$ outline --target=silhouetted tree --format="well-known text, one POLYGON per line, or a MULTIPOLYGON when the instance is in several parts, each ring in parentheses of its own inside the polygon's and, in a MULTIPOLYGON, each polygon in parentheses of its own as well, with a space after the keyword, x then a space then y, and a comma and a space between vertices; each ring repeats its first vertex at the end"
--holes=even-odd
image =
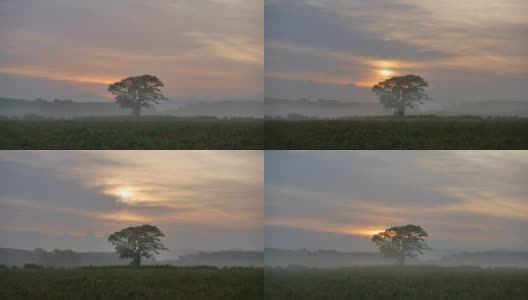
POLYGON ((418 254, 423 254, 422 250, 431 250, 426 243, 423 237, 428 237, 428 233, 419 226, 410 224, 405 226, 392 227, 376 234, 373 236, 372 241, 375 242, 381 253, 386 257, 397 258, 397 264, 401 266, 404 265, 406 257, 416 258, 418 254))
POLYGON ((426 87, 428 87, 428 83, 419 76, 411 75, 394 77, 378 83, 372 87, 372 91, 376 93, 381 103, 387 108, 391 108, 395 109, 394 115, 405 116, 405 107, 413 108, 418 104, 423 104, 422 100, 429 100, 431 99, 425 90, 426 87))
POLYGON ((113 95, 119 105, 123 108, 131 108, 133 116, 140 116, 142 108, 148 108, 155 104, 159 104, 158 100, 167 100, 167 98, 162 94, 161 89, 165 85, 156 76, 148 75, 143 75, 141 76, 129 77, 118 82, 112 84, 108 87, 108 91, 113 95))
POLYGON ((155 254, 159 254, 158 250, 168 250, 159 239, 164 236, 163 232, 153 225, 145 224, 146 225, 128 227, 118 232, 111 234, 108 239, 114 246, 118 255, 122 259, 131 259, 131 264, 133 265, 140 266, 142 257, 149 258, 155 254))

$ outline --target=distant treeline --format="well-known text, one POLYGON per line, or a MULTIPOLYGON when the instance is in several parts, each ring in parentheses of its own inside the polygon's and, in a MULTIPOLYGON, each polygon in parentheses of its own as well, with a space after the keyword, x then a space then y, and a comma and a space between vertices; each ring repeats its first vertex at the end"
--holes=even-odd
MULTIPOLYGON (((59 267, 100 266, 128 265, 128 262, 120 259, 116 253, 108 252, 76 252, 69 250, 57 250, 47 251, 43 249, 28 250, 0 248, 0 265, 21 267, 28 264, 45 267, 59 267)), ((163 265, 186 266, 212 266, 221 267, 228 266, 251 267, 263 267, 263 252, 253 251, 243 251, 233 250, 230 251, 202 252, 181 256, 176 260, 171 260, 157 261, 153 258, 144 261, 144 265, 151 265, 158 264, 163 265)))
MULTIPOLYGON (((0 98, 0 116, 7 117, 14 117, 27 119, 50 118, 72 118, 91 117, 114 116, 126 116, 130 115, 130 111, 121 109, 112 99, 107 102, 76 102, 72 100, 60 100, 62 99, 48 100, 43 99, 27 100, 0 98)), ((228 101, 206 102, 202 102, 187 104, 179 106, 167 104, 161 108, 157 106, 144 110, 144 115, 166 115, 186 117, 202 116, 219 117, 238 117, 263 118, 263 102, 238 100, 226 100, 228 101)))
MULTIPOLYGON (((129 263, 120 259, 117 254, 109 252, 75 252, 71 250, 59 250, 57 249, 49 251, 43 249, 27 250, 16 249, 0 248, 0 265, 21 267, 27 264, 31 264, 46 267, 64 267, 66 268, 84 266, 98 266, 121 265, 126 265, 129 263)), ((156 260, 150 259, 145 261, 146 264, 154 264, 156 260)))
POLYGON ((40 98, 33 100, 25 100, 0 98, 0 115, 7 117, 17 117, 34 118, 43 117, 66 118, 71 118, 93 116, 124 116, 129 115, 128 111, 120 109, 119 106, 112 101, 104 102, 75 102, 71 100, 63 100, 57 99, 50 101, 40 98))

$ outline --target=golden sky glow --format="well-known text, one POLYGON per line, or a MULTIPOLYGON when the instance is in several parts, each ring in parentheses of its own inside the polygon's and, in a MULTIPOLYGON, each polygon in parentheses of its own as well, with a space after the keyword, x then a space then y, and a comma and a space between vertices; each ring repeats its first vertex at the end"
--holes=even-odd
POLYGON ((3 93, 0 97, 27 98, 37 97, 60 98, 69 98, 82 101, 101 100, 108 84, 129 76, 149 73, 157 76, 166 84, 166 94, 173 98, 198 97, 213 99, 261 95, 263 91, 262 81, 263 67, 263 9, 261 1, 225 1, 201 0, 188 2, 159 0, 147 1, 110 0, 76 1, 46 0, 29 2, 9 1, 0 3, 0 34, 2 41, 0 53, 0 88, 3 93))
MULTIPOLYGON (((518 0, 495 1, 489 0, 458 1, 454 0, 440 1, 429 0, 361 1, 318 0, 311 1, 278 0, 266 0, 265 12, 266 16, 266 67, 265 74, 267 78, 282 80, 286 86, 288 80, 310 81, 327 85, 336 89, 349 83, 366 88, 391 76, 411 73, 423 76, 430 83, 432 96, 439 101, 446 100, 456 100, 460 101, 506 99, 525 100, 526 89, 524 83, 528 77, 528 64, 526 36, 528 5, 526 1, 518 0)), ((283 88, 276 90, 271 83, 266 89, 269 97, 281 97, 278 93, 285 93, 283 88)), ((298 97, 311 97, 293 88, 291 94, 298 93, 298 97)), ((350 94, 350 98, 340 100, 357 101, 366 99, 354 99, 359 96, 350 94)), ((326 98, 334 97, 331 91, 326 98)))
POLYGON ((101 245, 106 246, 103 237, 109 233, 127 226, 149 223, 159 226, 166 233, 169 243, 178 248, 201 247, 208 249, 229 249, 235 247, 250 249, 262 247, 261 233, 263 218, 262 206, 263 200, 263 159, 261 151, 64 151, 60 153, 53 151, 20 152, 1 152, 2 174, 16 172, 20 175, 0 183, 0 205, 1 209, 0 234, 23 234, 29 232, 46 236, 49 232, 65 234, 76 237, 85 235, 89 232, 102 239, 101 245), (33 189, 27 190, 24 184, 31 184, 33 189))
POLYGON ((373 235, 390 227, 409 224, 421 225, 429 234, 432 247, 444 249, 459 247, 466 249, 494 249, 498 247, 509 249, 528 249, 528 242, 524 234, 528 221, 528 201, 526 197, 527 189, 523 179, 527 176, 528 156, 522 151, 397 151, 389 153, 385 151, 315 151, 293 152, 266 152, 266 180, 265 225, 269 232, 266 242, 269 248, 294 248, 299 247, 366 251, 374 249, 369 240, 373 235), (350 245, 342 242, 350 239, 350 245))

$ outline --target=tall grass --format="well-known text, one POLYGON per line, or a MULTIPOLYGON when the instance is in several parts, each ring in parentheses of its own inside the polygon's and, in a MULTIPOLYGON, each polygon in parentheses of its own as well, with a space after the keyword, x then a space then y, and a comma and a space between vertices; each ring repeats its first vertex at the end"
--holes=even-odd
POLYGON ((341 120, 304 120, 298 121, 276 120, 265 120, 265 148, 277 150, 281 149, 304 150, 375 149, 396 149, 409 150, 426 149, 430 150, 449 149, 528 149, 528 119, 505 118, 497 119, 422 117, 407 117, 403 118, 385 117, 375 117, 371 118, 360 118, 341 120))
POLYGON ((0 149, 132 149, 262 149, 264 137, 263 120, 249 119, 227 120, 207 118, 183 118, 161 117, 129 118, 122 117, 120 118, 102 118, 63 120, 0 120, 0 149))

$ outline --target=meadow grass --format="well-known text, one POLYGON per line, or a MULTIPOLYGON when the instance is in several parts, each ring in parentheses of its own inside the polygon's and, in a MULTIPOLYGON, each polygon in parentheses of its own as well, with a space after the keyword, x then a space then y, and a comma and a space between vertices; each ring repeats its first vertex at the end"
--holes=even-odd
POLYGON ((256 119, 233 119, 154 117, 143 117, 139 118, 125 117, 110 117, 106 118, 91 118, 63 120, 20 120, 6 119, 0 120, 0 149, 49 149, 53 150, 63 149, 180 149, 263 149, 264 133, 262 120, 256 119))
POLYGON ((365 267, 363 268, 326 269, 287 269, 273 268, 265 269, 264 287, 265 299, 277 300, 288 299, 318 300, 363 299, 489 299, 520 300, 528 297, 528 269, 488 269, 456 267, 365 267))
POLYGON ((242 300, 263 299, 263 268, 221 268, 149 267, 89 267, 87 268, 61 269, 0 269, 0 299, 146 299, 238 299, 242 300))
POLYGON ((315 150, 376 149, 395 149, 410 150, 421 149, 428 150, 451 149, 528 149, 528 119, 506 118, 495 119, 473 118, 415 117, 371 117, 334 120, 265 120, 265 148, 276 150, 286 149, 290 150, 315 150))

